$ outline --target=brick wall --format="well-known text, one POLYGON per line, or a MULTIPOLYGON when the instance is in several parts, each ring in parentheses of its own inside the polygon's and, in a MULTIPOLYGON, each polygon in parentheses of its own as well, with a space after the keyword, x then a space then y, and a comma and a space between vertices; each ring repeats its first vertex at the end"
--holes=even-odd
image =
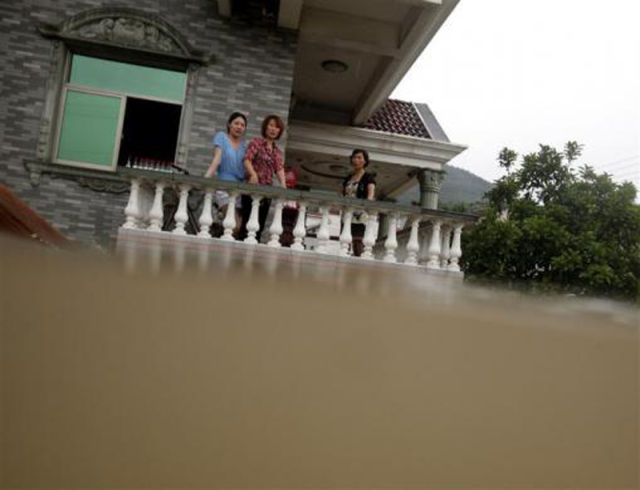
POLYGON ((37 27, 41 22, 58 23, 85 10, 101 7, 128 6, 161 16, 183 34, 193 47, 215 55, 215 62, 199 71, 187 166, 194 175, 202 174, 211 159, 211 138, 217 130, 224 129, 228 114, 235 110, 243 111, 249 118, 248 138, 258 135, 262 118, 269 113, 280 114, 285 120, 288 114, 296 44, 295 34, 280 32, 268 28, 233 25, 217 17, 215 0, 140 0, 125 2, 78 0, 5 0, 0 3, 0 61, 2 68, 0 74, 0 179, 66 236, 88 243, 96 243, 106 246, 112 245, 119 225, 123 222, 123 212, 128 195, 93 191, 74 182, 44 175, 38 188, 31 186, 23 161, 35 158, 52 56, 52 42, 38 34, 37 27))

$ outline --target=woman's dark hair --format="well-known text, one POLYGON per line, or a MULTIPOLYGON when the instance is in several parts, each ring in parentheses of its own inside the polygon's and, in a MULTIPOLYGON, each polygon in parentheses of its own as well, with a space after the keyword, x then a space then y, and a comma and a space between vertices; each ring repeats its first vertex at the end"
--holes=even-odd
POLYGON ((367 167, 369 164, 369 155, 367 151, 363 149, 354 149, 351 154, 350 161, 352 161, 354 157, 358 154, 362 154, 363 157, 365 161, 365 163, 364 167, 367 167))
POLYGON ((233 121, 238 118, 242 118, 245 123, 245 126, 247 126, 247 120, 246 116, 242 113, 238 112, 233 112, 229 117, 227 123, 227 132, 229 132, 230 126, 233 121))
POLYGON ((261 129, 262 138, 266 138, 266 130, 268 125, 270 121, 274 121, 280 130, 278 137, 276 139, 280 139, 284 131, 285 125, 281 118, 274 114, 266 116, 262 124, 261 129))

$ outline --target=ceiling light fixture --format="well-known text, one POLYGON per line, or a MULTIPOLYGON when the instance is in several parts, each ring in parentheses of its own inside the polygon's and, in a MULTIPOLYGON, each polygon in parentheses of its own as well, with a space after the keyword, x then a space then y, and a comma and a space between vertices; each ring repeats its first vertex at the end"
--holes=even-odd
POLYGON ((333 60, 326 60, 321 63, 322 68, 326 71, 333 73, 342 73, 348 70, 348 65, 340 60, 336 60, 332 59, 333 60))

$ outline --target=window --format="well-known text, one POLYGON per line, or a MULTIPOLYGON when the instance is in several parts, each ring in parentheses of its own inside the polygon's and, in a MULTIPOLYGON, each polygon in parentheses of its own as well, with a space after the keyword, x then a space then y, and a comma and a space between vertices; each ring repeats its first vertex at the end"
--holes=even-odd
POLYGON ((118 165, 126 165, 143 160, 153 166, 167 166, 174 163, 186 87, 186 72, 176 71, 73 54, 63 88, 55 158, 55 162, 89 168, 112 170, 118 165))

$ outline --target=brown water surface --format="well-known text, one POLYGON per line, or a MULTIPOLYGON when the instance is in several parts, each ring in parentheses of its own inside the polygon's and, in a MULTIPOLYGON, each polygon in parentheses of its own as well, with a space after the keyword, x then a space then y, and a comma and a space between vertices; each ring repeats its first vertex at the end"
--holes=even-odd
POLYGON ((139 249, 122 260, 92 254, 53 252, 2 238, 0 245, 0 477, 1 488, 477 488, 637 488, 639 459, 638 310, 621 304, 573 298, 534 299, 518 294, 465 287, 460 281, 400 268, 347 265, 329 261, 283 259, 252 253, 213 254, 196 249, 139 249))

